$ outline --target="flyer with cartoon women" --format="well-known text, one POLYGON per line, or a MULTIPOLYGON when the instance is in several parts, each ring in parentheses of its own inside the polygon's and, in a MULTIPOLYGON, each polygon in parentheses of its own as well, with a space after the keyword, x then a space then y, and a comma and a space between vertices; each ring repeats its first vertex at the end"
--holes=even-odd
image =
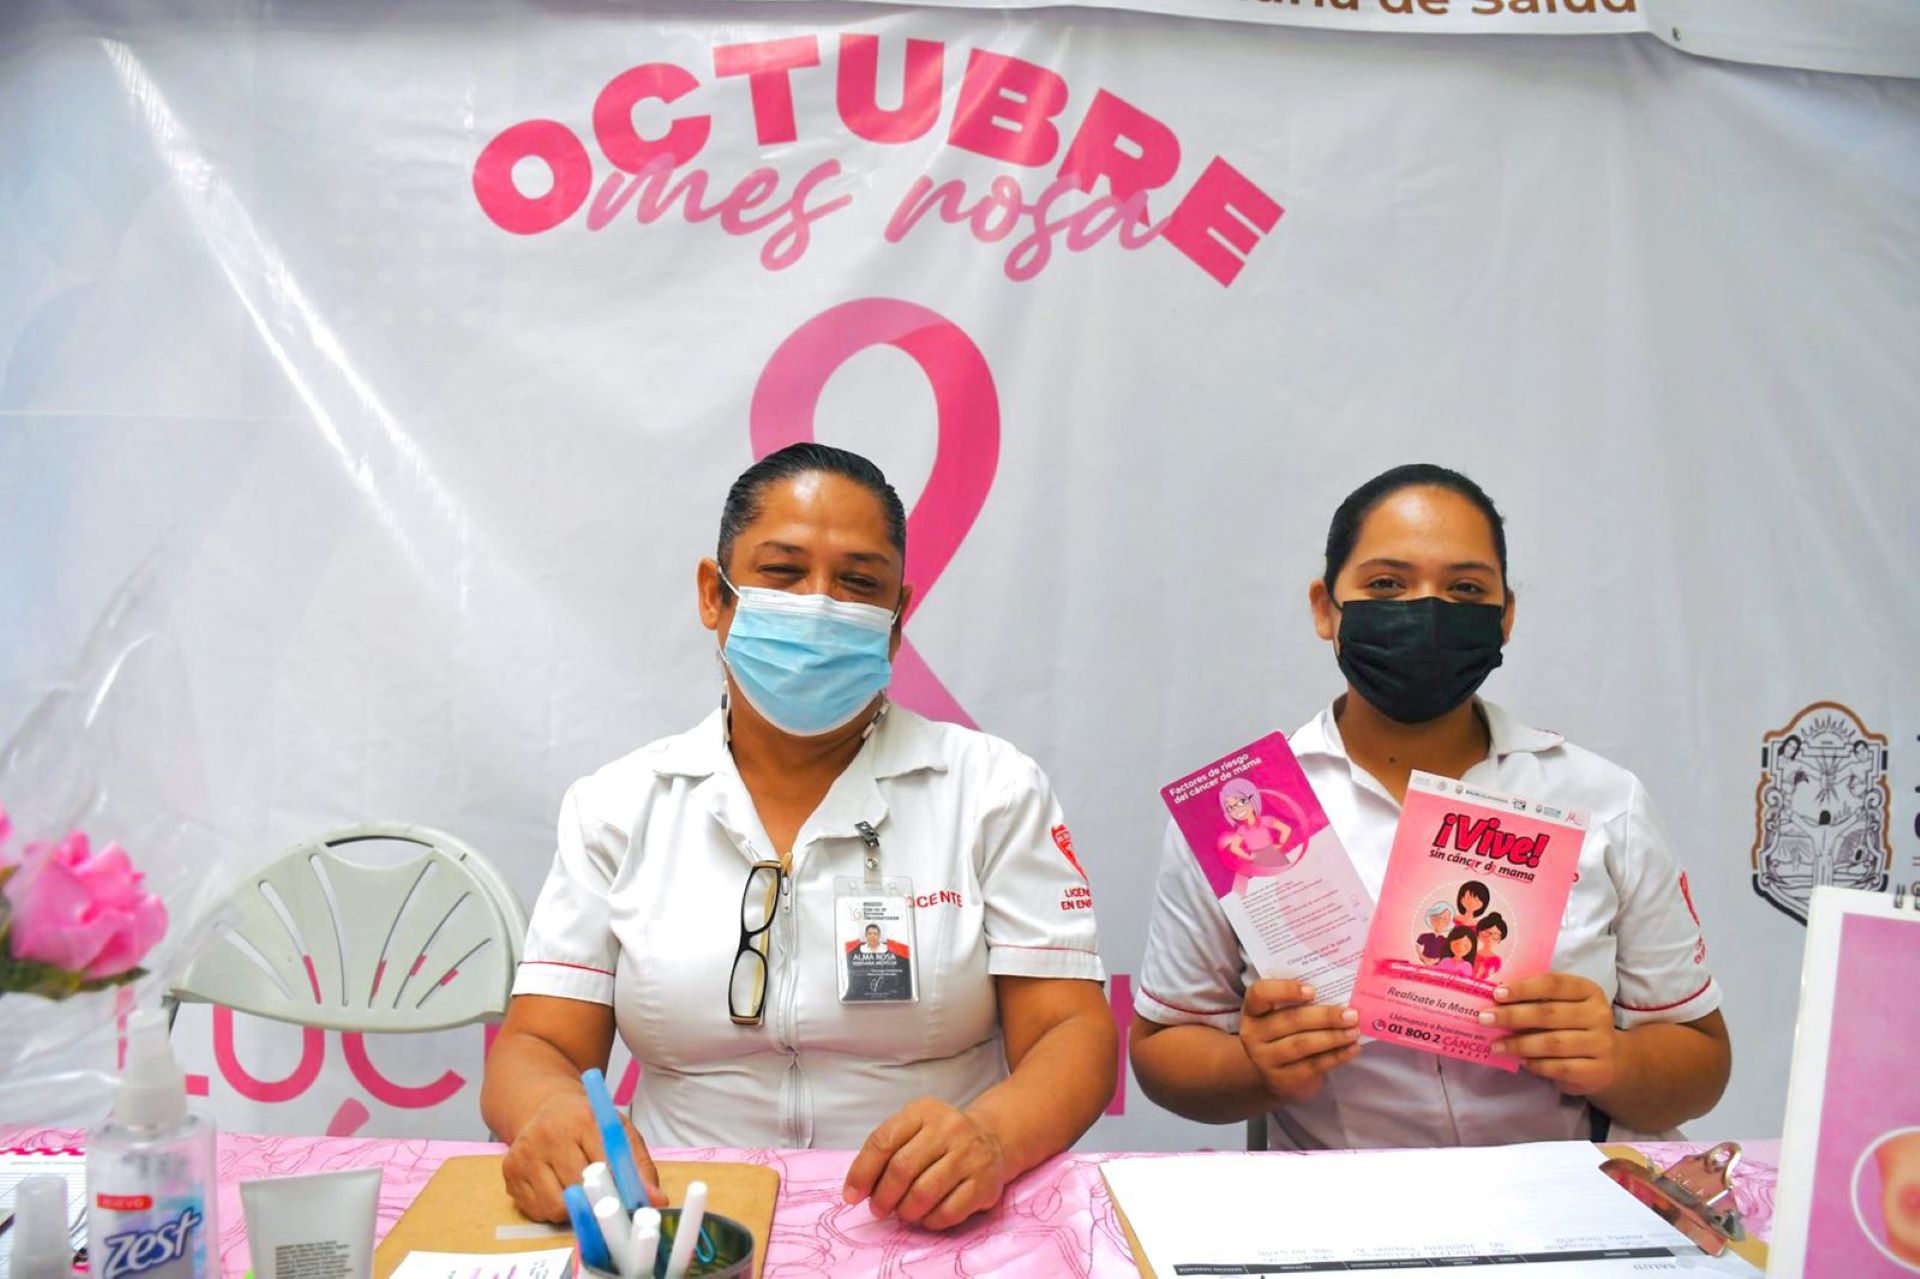
POLYGON ((1273 733, 1162 788, 1162 797, 1252 962, 1262 978, 1290 978, 1314 985, 1320 1002, 1343 1003, 1351 990, 1373 904, 1282 734, 1273 733))
POLYGON ((1585 837, 1585 814, 1415 771, 1409 783, 1352 1001, 1366 1036, 1514 1071, 1518 1062, 1489 1051, 1505 1031, 1480 1026, 1477 1014, 1492 1006, 1494 986, 1513 979, 1548 972, 1585 837))

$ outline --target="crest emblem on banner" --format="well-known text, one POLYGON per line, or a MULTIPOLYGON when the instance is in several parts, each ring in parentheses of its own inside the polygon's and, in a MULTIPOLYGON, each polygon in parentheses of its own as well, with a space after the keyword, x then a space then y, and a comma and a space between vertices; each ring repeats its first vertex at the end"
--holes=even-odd
POLYGON ((1763 737, 1761 780, 1756 792, 1756 838, 1751 852, 1754 890, 1771 904, 1804 924, 1813 887, 1821 884, 1883 892, 1888 885, 1892 851, 1889 835, 1888 738, 1868 729, 1849 708, 1834 702, 1818 702, 1799 711, 1786 726, 1763 737))

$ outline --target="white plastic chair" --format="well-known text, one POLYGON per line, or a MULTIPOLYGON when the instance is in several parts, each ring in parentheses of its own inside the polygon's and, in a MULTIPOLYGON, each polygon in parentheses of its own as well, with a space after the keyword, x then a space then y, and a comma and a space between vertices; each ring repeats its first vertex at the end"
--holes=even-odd
POLYGON ((170 1016, 180 1002, 210 1003, 297 1025, 352 1032, 423 1032, 499 1020, 505 1014, 527 927, 524 911, 503 878, 478 853, 451 835, 414 825, 368 823, 297 844, 275 862, 243 877, 210 914, 210 937, 164 997, 170 1016), (371 839, 416 844, 422 854, 398 866, 370 866, 348 861, 335 850, 371 839))

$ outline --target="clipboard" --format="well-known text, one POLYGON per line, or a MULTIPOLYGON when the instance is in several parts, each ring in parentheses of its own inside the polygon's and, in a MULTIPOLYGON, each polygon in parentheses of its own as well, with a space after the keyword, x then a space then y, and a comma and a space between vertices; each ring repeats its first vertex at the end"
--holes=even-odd
POLYGON ((1768 1262, 1768 1245, 1746 1234, 1733 1207, 1733 1183, 1741 1152, 1737 1143, 1723 1142, 1701 1153, 1683 1158, 1665 1170, 1657 1169, 1639 1151, 1625 1145, 1602 1145, 1599 1150, 1608 1157, 1601 1170, 1711 1255, 1730 1251, 1765 1272, 1768 1262))
MULTIPOLYGON (((555 1226, 553 1236, 500 1239, 496 1232, 500 1226, 535 1226, 514 1207, 501 1175, 501 1155, 455 1156, 444 1162, 374 1252, 374 1279, 387 1279, 410 1251, 504 1254, 570 1246, 573 1238, 565 1226, 555 1226)), ((738 1221, 752 1232, 755 1242, 754 1276, 758 1279, 764 1269, 780 1178, 772 1167, 744 1163, 663 1161, 655 1163, 664 1189, 674 1204, 682 1201, 689 1182, 702 1179, 708 1186, 708 1210, 738 1221)))
MULTIPOLYGON (((1156 1272, 1149 1263, 1144 1249, 1117 1198, 1109 1195, 1109 1203, 1126 1240, 1134 1263, 1144 1279, 1156 1279, 1156 1272)), ((1768 1255, 1767 1245, 1748 1236, 1740 1241, 1730 1243, 1727 1249, 1765 1272, 1768 1255)), ((1633 1164, 1653 1172, 1652 1166, 1645 1156, 1630 1147, 1621 1145, 1601 1145, 1596 1149, 1609 1159, 1633 1164)))
POLYGON ((1118 1200, 1108 1188, 1108 1200, 1112 1207, 1115 1219, 1119 1225, 1127 1242, 1131 1257, 1142 1279, 1157 1279, 1156 1273, 1149 1263, 1145 1251, 1118 1200))

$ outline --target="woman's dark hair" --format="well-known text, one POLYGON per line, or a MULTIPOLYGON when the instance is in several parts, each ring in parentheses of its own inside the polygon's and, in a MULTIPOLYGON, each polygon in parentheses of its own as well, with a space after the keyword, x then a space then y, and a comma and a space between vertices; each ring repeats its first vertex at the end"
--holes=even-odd
POLYGON ((1510 936, 1510 931, 1504 919, 1499 913, 1495 912, 1487 915, 1477 922, 1476 934, 1482 934, 1491 929, 1498 928, 1503 940, 1510 936))
MULTIPOLYGON (((786 446, 755 463, 739 476, 729 490, 722 512, 716 557, 723 572, 728 570, 732 548, 741 532, 761 513, 762 496, 770 486, 805 474, 825 473, 845 478, 867 489, 881 505, 887 528, 888 541, 904 560, 906 545, 906 515, 900 498, 878 467, 861 455, 812 441, 786 446)), ((724 582, 720 586, 722 601, 732 598, 724 582)))
POLYGON ((1476 957, 1477 953, 1477 933, 1474 928, 1464 925, 1454 926, 1446 938, 1450 949, 1453 942, 1462 938, 1468 939, 1472 945, 1467 956, 1457 957, 1463 959, 1476 957))
POLYGON ((1482 902, 1480 910, 1484 911, 1491 901, 1489 890, 1482 881, 1468 881, 1461 886, 1456 896, 1456 909, 1465 911, 1464 900, 1466 895, 1471 892, 1482 902))
POLYGON ((1504 521, 1490 498, 1478 484, 1459 472, 1435 464, 1415 463, 1397 466, 1366 481, 1343 500, 1332 517, 1326 541, 1323 582, 1330 593, 1336 577, 1350 557, 1365 519, 1383 500, 1409 487, 1437 487, 1456 493, 1476 506, 1489 522, 1503 582, 1508 571, 1504 521))

